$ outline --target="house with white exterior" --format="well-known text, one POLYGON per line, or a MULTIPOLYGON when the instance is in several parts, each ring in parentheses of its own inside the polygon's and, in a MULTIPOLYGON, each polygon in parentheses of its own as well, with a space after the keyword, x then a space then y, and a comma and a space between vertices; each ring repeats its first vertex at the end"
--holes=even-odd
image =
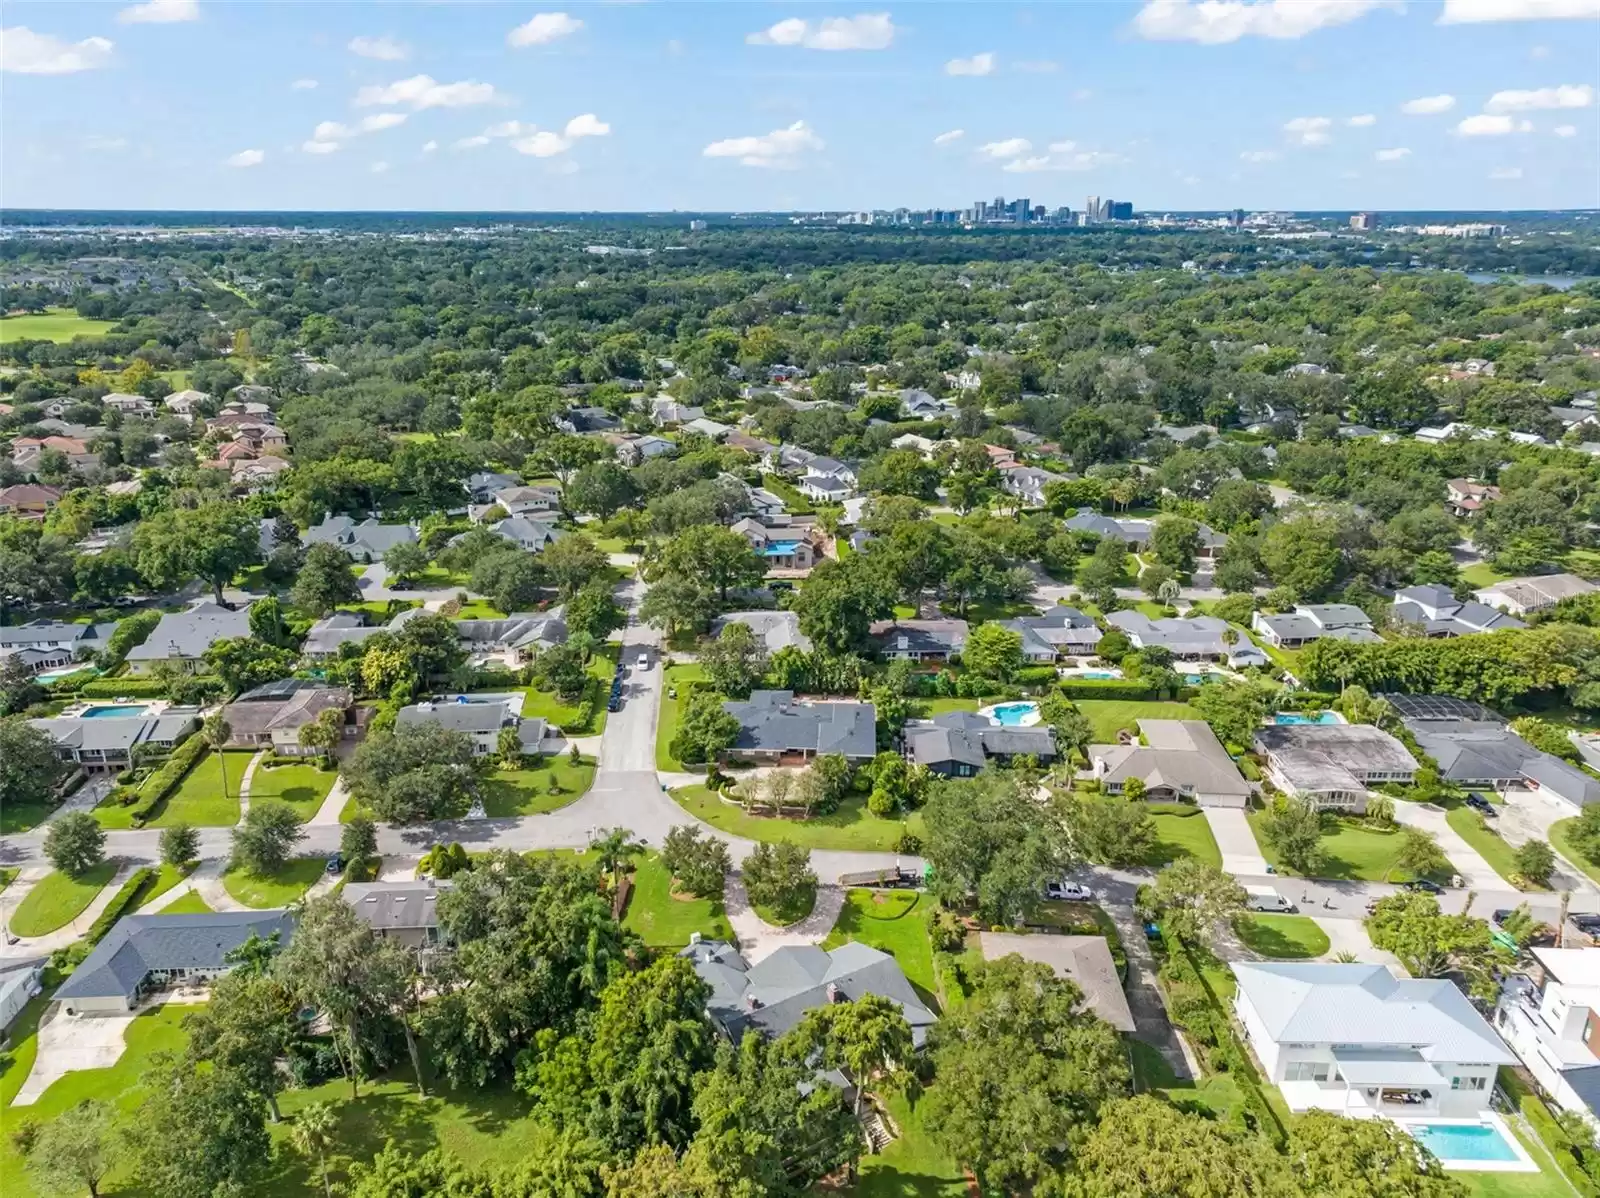
POLYGON ((1398 978, 1385 965, 1320 962, 1237 962, 1230 964, 1238 983, 1233 1008, 1260 1063, 1266 1080, 1278 1086, 1292 1112, 1320 1109, 1354 1117, 1439 1118, 1480 1119, 1489 1109, 1498 1066, 1516 1064, 1514 1055, 1452 980, 1398 978))
POLYGON ((96 651, 104 649, 116 627, 116 623, 82 624, 43 620, 35 620, 21 625, 0 627, 0 661, 16 658, 32 675, 69 666, 96 651))
POLYGON ((754 519, 746 518, 733 523, 731 530, 744 536, 756 553, 762 556, 769 573, 780 571, 789 574, 808 573, 822 556, 822 547, 825 537, 821 529, 814 526, 802 527, 777 526, 769 527, 754 519))
POLYGON ((1529 950, 1535 966, 1506 980, 1495 1011, 1495 1026, 1545 1093, 1563 1110, 1578 1112, 1593 1123, 1600 1123, 1600 948, 1534 948, 1529 950))
POLYGON ((342 549, 357 563, 369 563, 382 560, 388 550, 398 544, 415 544, 417 540, 416 528, 408 524, 383 524, 374 517, 359 522, 346 515, 328 515, 321 523, 307 530, 302 541, 307 545, 319 543, 330 544, 342 549))
POLYGON ((884 660, 945 661, 963 651, 970 626, 963 619, 931 619, 883 620, 874 622, 870 627, 870 635, 884 660))
POLYGON ((1143 786, 1143 797, 1150 802, 1192 801, 1201 806, 1245 808, 1252 790, 1208 724, 1198 720, 1140 720, 1136 723, 1143 743, 1092 744, 1085 750, 1094 776, 1107 794, 1124 794, 1128 779, 1137 779, 1143 786))
POLYGON ((1571 573, 1558 573, 1549 575, 1529 576, 1504 580, 1473 592, 1474 596, 1479 602, 1520 617, 1551 608, 1562 600, 1592 593, 1600 589, 1593 584, 1571 573))
POLYGON ((431 722, 464 735, 472 742, 475 755, 482 756, 497 754, 500 732, 505 728, 516 729, 525 754, 538 753, 547 732, 547 722, 541 717, 524 718, 521 713, 524 699, 522 692, 448 695, 403 707, 396 713, 396 728, 416 727, 431 722))
POLYGON ((1000 484, 1004 491, 1023 500, 1028 506, 1041 507, 1045 502, 1045 489, 1052 483, 1066 481, 1065 476, 1039 468, 1014 463, 1000 468, 1000 484))
POLYGON ((1320 724, 1270 725, 1257 730, 1253 746, 1265 758, 1267 778, 1283 793, 1308 795, 1324 808, 1364 814, 1370 788, 1384 783, 1411 784, 1419 764, 1399 740, 1374 725, 1320 724))
MULTIPOLYGON (((1233 646, 1228 641, 1229 628, 1226 622, 1214 616, 1199 615, 1188 618, 1165 617, 1153 620, 1141 612, 1129 609, 1113 612, 1106 616, 1106 623, 1124 632, 1135 649, 1162 647, 1171 652, 1174 658, 1185 660, 1215 660, 1227 658, 1233 646)), ((1243 640, 1234 632, 1234 645, 1243 640)))
POLYGON ((158 711, 154 704, 135 715, 87 716, 60 716, 31 719, 28 724, 51 737, 55 756, 60 761, 78 766, 89 774, 119 772, 133 763, 135 750, 147 749, 158 755, 170 752, 198 727, 197 708, 168 708, 158 711))
POLYGON ((1253 615, 1251 629, 1274 646, 1280 648, 1297 648, 1323 637, 1365 644, 1380 643, 1382 638, 1372 629, 1372 619, 1361 609, 1351 604, 1336 604, 1298 605, 1292 613, 1272 615, 1258 611, 1253 615))
POLYGON ((1000 626, 1020 634, 1024 659, 1031 664, 1049 664, 1061 658, 1093 656, 1103 634, 1092 618, 1075 608, 1058 604, 1037 615, 1020 617, 1000 622, 1000 626))
POLYGON ((1427 637, 1452 637, 1527 627, 1523 622, 1499 609, 1474 600, 1464 602, 1457 599, 1449 588, 1434 584, 1419 584, 1398 590, 1395 594, 1391 610, 1394 623, 1420 628, 1427 637))

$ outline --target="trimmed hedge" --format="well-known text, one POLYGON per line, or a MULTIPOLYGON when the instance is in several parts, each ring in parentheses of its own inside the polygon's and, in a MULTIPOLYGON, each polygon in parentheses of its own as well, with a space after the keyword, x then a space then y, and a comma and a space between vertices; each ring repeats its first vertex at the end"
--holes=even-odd
POLYGON ((1019 685, 1047 685, 1056 681, 1056 672, 1055 667, 1046 665, 1022 667, 1013 674, 1012 681, 1019 685))
POLYGON ((85 938, 89 946, 97 944, 111 929, 120 918, 135 906, 154 882, 158 871, 152 867, 140 867, 124 884, 91 926, 85 938))
POLYGON ((1551 1154, 1562 1174, 1577 1192, 1585 1198, 1595 1198, 1600 1192, 1595 1180, 1586 1171, 1569 1138, 1560 1129, 1546 1104, 1534 1094, 1526 1093, 1520 1100, 1519 1109, 1535 1134, 1551 1154))
POLYGON ((142 827, 157 806, 178 786, 210 748, 202 737, 192 735, 176 748, 161 768, 144 783, 144 791, 133 804, 132 821, 135 827, 142 827))
POLYGON ((1069 699, 1140 701, 1154 701, 1160 697, 1155 688, 1146 683, 1121 679, 1086 679, 1079 677, 1071 677, 1060 682, 1060 690, 1069 699))
POLYGON ((115 678, 100 678, 84 683, 78 692, 82 697, 96 699, 110 699, 124 696, 134 698, 147 699, 164 698, 167 692, 166 683, 157 678, 119 677, 115 678))

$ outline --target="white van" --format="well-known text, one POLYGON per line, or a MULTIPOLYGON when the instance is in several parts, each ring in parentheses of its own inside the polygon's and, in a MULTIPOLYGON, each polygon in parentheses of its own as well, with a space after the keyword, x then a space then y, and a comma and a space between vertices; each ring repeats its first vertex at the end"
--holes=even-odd
POLYGON ((1292 912, 1295 906, 1270 886, 1258 885, 1248 885, 1244 887, 1247 895, 1246 906, 1248 910, 1260 912, 1292 912))

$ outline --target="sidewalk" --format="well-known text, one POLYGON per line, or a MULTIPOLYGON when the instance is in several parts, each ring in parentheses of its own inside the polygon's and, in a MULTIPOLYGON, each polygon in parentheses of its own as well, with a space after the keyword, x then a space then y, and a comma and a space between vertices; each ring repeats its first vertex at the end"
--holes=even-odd
POLYGON ((1310 912, 1305 912, 1329 938, 1330 950, 1321 960, 1331 960, 1341 952, 1348 952, 1361 962, 1397 965, 1397 959, 1391 954, 1373 946, 1362 922, 1358 920, 1320 916, 1310 912))
POLYGON ((240 818, 239 822, 242 823, 249 810, 249 801, 255 773, 267 756, 267 750, 263 749, 257 752, 250 760, 239 783, 240 818))
POLYGON ((307 821, 307 825, 339 825, 342 811, 349 797, 342 773, 335 781, 329 793, 313 816, 307 821))

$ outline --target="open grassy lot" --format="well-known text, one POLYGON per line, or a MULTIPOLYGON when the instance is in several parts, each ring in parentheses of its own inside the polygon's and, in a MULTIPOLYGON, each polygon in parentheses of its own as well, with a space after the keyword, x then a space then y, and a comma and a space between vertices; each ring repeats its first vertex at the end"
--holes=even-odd
POLYGON ((848 796, 837 811, 807 820, 748 815, 738 806, 725 803, 701 784, 673 790, 672 795, 686 811, 714 827, 738 837, 775 842, 791 841, 811 848, 872 851, 893 851, 895 844, 904 832, 923 835, 921 813, 914 813, 904 820, 884 820, 866 811, 865 795, 855 794, 848 796))
POLYGON ((524 702, 522 714, 525 718, 540 717, 570 735, 597 735, 603 732, 608 714, 606 704, 611 680, 615 672, 621 648, 620 644, 606 644, 597 648, 587 667, 589 677, 584 696, 572 704, 563 703, 555 694, 530 687, 524 689, 524 702), (579 708, 585 699, 591 704, 592 718, 587 724, 579 723, 579 708))
POLYGON ((82 913, 117 872, 118 865, 114 860, 105 860, 76 879, 60 871, 53 871, 33 887, 23 898, 9 920, 8 929, 19 937, 41 936, 65 926, 82 913))
POLYGON ((317 811, 327 796, 337 778, 337 770, 325 770, 316 764, 306 762, 269 766, 265 760, 252 777, 251 802, 274 798, 289 804, 296 812, 302 822, 309 820, 317 811))
POLYGON ((859 941, 892 955, 931 1009, 937 1009, 933 956, 926 921, 935 904, 931 896, 912 891, 878 891, 866 889, 851 889, 833 930, 822 946, 829 949, 851 941, 859 941))
POLYGON ((730 939, 732 934, 720 898, 703 899, 673 891, 671 876, 662 864, 657 854, 638 860, 632 879, 633 883, 623 921, 624 926, 637 934, 652 948, 676 949, 688 944, 692 933, 699 932, 707 939, 730 939))
POLYGON ((1276 959, 1307 959, 1319 957, 1330 950, 1330 939, 1310 917, 1301 915, 1256 913, 1237 917, 1233 922, 1233 930, 1247 947, 1265 957, 1276 959))
MULTIPOLYGON (((254 752, 233 750, 220 755, 213 751, 207 751, 164 802, 159 805, 145 826, 163 828, 182 822, 195 826, 233 826, 240 819, 239 784, 254 752), (224 793, 224 766, 226 770, 226 793, 224 793)), ((94 809, 95 818, 107 829, 132 828, 132 808, 114 804, 104 804, 94 809)))
MULTIPOLYGON (((1401 829, 1382 830, 1367 826, 1361 820, 1324 815, 1321 843, 1325 859, 1316 876, 1344 880, 1404 882, 1414 877, 1408 871, 1396 868, 1394 862, 1403 842, 1401 829)), ((1260 822, 1263 812, 1251 811, 1248 817, 1263 856, 1281 873, 1292 874, 1282 863, 1261 833, 1260 822)))
POLYGON ((273 873, 263 876, 252 875, 238 868, 229 870, 222 878, 225 889, 234 899, 251 908, 266 909, 282 907, 300 898, 325 872, 325 859, 313 857, 292 858, 281 868, 273 873))
POLYGON ((1209 825, 1199 807, 1180 804, 1150 804, 1152 819, 1156 827, 1158 839, 1155 852, 1146 863, 1157 868, 1183 857, 1192 857, 1212 866, 1221 867, 1221 854, 1209 825))
POLYGON ((1447 812, 1447 822, 1464 840, 1484 858, 1507 883, 1523 890, 1544 890, 1549 888, 1528 885, 1519 877, 1515 883, 1512 876, 1516 874, 1513 847, 1496 832, 1492 821, 1485 821, 1478 812, 1462 805, 1454 807, 1447 812))
POLYGON ((1573 844, 1570 835, 1577 822, 1577 816, 1557 821, 1550 826, 1549 837, 1552 847, 1584 872, 1592 880, 1600 883, 1600 867, 1583 856, 1573 844))
POLYGON ((677 729, 680 711, 687 700, 691 684, 706 681, 706 675, 699 665, 691 663, 671 666, 666 669, 658 719, 655 756, 657 770, 680 771, 689 769, 670 754, 670 745, 677 729))
POLYGON ((1077 705, 1090 721, 1095 743, 1115 743, 1117 731, 1125 728, 1136 732, 1136 722, 1141 719, 1198 719, 1199 715, 1189 704, 1176 702, 1106 700, 1076 700, 1077 705))
POLYGON ((45 340, 58 343, 67 343, 79 336, 100 337, 114 327, 115 322, 80 317, 73 309, 51 308, 40 314, 17 315, 0 318, 0 345, 22 340, 45 340))
POLYGON ((494 770, 485 777, 481 789, 485 812, 489 816, 533 815, 556 810, 573 802, 587 792, 592 784, 596 767, 593 759, 584 758, 575 766, 566 754, 546 759, 538 769, 494 770), (552 781, 558 789, 551 793, 552 781))

